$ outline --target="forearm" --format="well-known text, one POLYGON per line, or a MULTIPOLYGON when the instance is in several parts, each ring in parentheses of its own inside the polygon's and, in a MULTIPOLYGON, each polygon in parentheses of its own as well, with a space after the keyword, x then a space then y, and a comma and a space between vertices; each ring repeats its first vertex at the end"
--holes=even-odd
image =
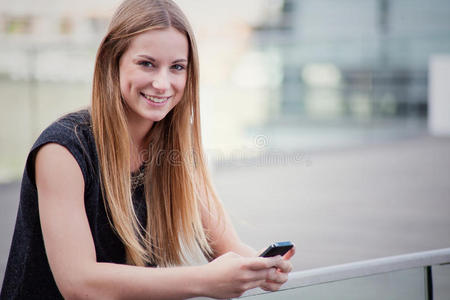
POLYGON ((60 277, 59 283, 64 286, 63 295, 66 299, 114 299, 185 299, 199 296, 203 296, 222 299, 239 297, 247 290, 260 286, 270 280, 269 285, 265 288, 272 291, 278 290, 280 285, 287 281, 287 274, 290 270, 290 264, 279 257, 264 258, 258 257, 252 257, 246 258, 230 252, 205 265, 199 266, 164 268, 150 268, 104 263, 91 263, 81 266, 72 265, 72 275, 67 275, 63 281, 60 277), (276 268, 284 272, 274 272, 276 268))
POLYGON ((152 268, 140 267, 107 263, 95 263, 84 275, 83 283, 77 288, 81 289, 75 298, 88 299, 184 299, 204 295, 206 294, 207 282, 208 276, 205 272, 204 268, 200 266, 164 268, 152 268))

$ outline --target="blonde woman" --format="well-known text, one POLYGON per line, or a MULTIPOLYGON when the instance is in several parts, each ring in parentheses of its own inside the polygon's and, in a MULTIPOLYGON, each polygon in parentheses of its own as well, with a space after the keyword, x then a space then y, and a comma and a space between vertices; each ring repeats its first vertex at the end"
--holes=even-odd
POLYGON ((181 299, 199 296, 226 298, 239 296, 246 290, 257 287, 274 292, 285 282, 292 267, 289 259, 294 253, 293 249, 285 257, 261 258, 238 238, 211 185, 201 146, 199 111, 198 65, 196 46, 191 28, 179 8, 171 0, 127 0, 121 4, 112 19, 109 29, 98 50, 93 81, 92 105, 90 109, 69 114, 49 126, 36 141, 28 157, 23 177, 20 204, 15 231, 0 299, 181 299), (201 255, 210 262, 189 267, 188 260, 201 255))

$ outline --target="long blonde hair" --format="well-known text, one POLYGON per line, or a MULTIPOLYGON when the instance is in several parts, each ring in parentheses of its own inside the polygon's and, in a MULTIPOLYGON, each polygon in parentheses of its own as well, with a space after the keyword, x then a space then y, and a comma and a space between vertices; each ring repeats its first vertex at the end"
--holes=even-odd
POLYGON ((207 256, 212 254, 209 236, 202 223, 201 210, 205 210, 220 218, 223 214, 222 207, 211 184, 202 147, 200 128, 199 99, 199 68, 196 45, 191 28, 186 18, 177 5, 172 0, 127 0, 122 3, 113 16, 107 33, 98 49, 93 80, 92 109, 92 124, 99 160, 103 194, 109 217, 113 227, 124 244, 128 263, 141 266, 151 264, 162 266, 178 265, 186 262, 186 255, 201 252, 207 256), (155 122, 148 136, 148 153, 145 172, 145 198, 147 206, 147 226, 143 229, 134 210, 131 193, 130 168, 130 138, 127 127, 127 121, 119 84, 119 60, 135 35, 148 30, 159 29, 171 27, 186 35, 189 45, 189 52, 187 72, 187 81, 182 99, 162 121, 155 122))

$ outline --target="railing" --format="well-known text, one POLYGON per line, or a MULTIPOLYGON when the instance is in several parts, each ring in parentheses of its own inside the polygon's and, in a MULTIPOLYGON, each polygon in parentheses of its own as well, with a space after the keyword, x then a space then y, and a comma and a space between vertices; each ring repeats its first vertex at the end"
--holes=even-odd
POLYGON ((343 299, 347 300, 352 299, 364 300, 369 299, 388 299, 403 300, 424 299, 429 300, 450 299, 450 248, 375 259, 291 273, 287 282, 280 291, 271 293, 265 292, 260 289, 250 290, 240 298, 255 299, 343 299))

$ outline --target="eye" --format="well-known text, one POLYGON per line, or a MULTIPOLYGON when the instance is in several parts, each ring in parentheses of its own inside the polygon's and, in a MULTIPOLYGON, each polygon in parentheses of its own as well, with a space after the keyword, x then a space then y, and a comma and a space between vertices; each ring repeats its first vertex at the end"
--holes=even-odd
POLYGON ((185 69, 186 67, 182 65, 178 64, 176 64, 172 66, 172 69, 174 69, 178 71, 181 71, 185 69))
POLYGON ((137 63, 139 64, 137 65, 140 65, 146 67, 154 67, 154 64, 152 62, 148 61, 141 61, 137 63))

